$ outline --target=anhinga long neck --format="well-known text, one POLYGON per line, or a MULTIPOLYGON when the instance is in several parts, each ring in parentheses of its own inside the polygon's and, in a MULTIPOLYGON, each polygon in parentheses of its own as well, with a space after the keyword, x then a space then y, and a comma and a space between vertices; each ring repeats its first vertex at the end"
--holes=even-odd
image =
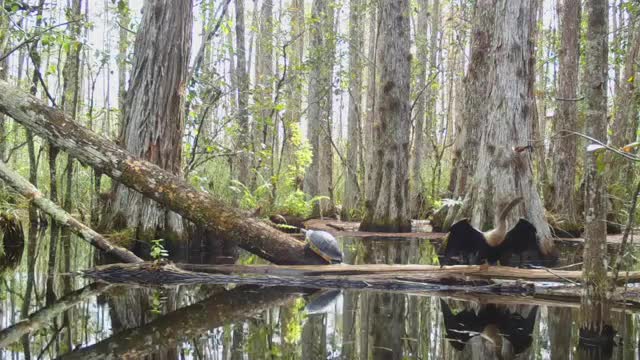
POLYGON ((484 233, 486 241, 488 245, 494 247, 500 245, 504 240, 506 236, 507 230, 507 226, 506 219, 511 210, 521 201, 522 201, 522 197, 518 197, 513 200, 504 207, 501 212, 497 220, 496 227, 493 229, 484 233))

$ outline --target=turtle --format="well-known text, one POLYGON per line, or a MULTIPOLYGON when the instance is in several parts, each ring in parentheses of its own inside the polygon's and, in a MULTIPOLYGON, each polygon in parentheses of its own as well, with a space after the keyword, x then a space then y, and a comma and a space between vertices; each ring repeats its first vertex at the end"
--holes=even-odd
POLYGON ((337 241, 333 235, 326 231, 301 229, 305 234, 305 238, 307 242, 307 247, 328 262, 332 264, 337 263, 342 263, 343 257, 342 251, 340 249, 337 241))

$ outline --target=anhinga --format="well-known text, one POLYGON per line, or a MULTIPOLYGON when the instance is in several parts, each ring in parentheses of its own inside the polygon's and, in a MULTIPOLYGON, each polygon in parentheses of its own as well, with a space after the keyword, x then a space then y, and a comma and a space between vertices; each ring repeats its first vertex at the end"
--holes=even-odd
POLYGON ((495 228, 488 231, 483 232, 473 227, 467 219, 460 220, 452 226, 447 239, 441 265, 462 264, 482 264, 486 261, 494 265, 499 259, 502 265, 509 265, 511 256, 515 254, 520 256, 520 265, 522 265, 524 255, 528 253, 534 253, 538 259, 542 258, 538 245, 536 228, 531 223, 524 219, 520 219, 514 227, 507 231, 507 224, 506 219, 511 210, 523 200, 520 196, 507 204, 501 211, 495 228))

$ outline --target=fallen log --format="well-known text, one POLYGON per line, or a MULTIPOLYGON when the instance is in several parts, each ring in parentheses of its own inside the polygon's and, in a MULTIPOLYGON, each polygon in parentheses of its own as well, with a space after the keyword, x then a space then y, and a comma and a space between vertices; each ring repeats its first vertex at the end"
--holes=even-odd
POLYGON ((109 255, 127 263, 132 263, 143 262, 143 260, 127 249, 113 245, 101 235, 74 218, 55 203, 48 199, 34 186, 25 179, 7 167, 5 163, 0 160, 0 178, 28 200, 50 216, 62 226, 66 226, 73 232, 93 246, 109 255))
MULTIPOLYGON (((357 277, 376 276, 380 277, 413 276, 417 279, 421 277, 429 278, 455 275, 492 280, 498 279, 505 280, 519 280, 539 282, 543 281, 569 283, 582 281, 582 271, 559 270, 548 268, 529 269, 500 266, 472 265, 441 266, 433 265, 391 265, 381 264, 359 265, 293 266, 255 265, 210 265, 188 264, 176 264, 177 267, 183 270, 197 272, 218 274, 250 274, 284 276, 344 276, 357 277)), ((640 282, 640 271, 634 271, 628 273, 625 277, 618 280, 619 284, 640 282)), ((613 280, 613 275, 609 272, 609 277, 613 280)))
MULTIPOLYGON (((573 281, 582 279, 580 272, 562 271, 563 278, 551 273, 543 274, 543 270, 512 269, 511 275, 500 274, 506 268, 500 267, 460 266, 442 268, 422 265, 370 265, 348 266, 207 266, 196 265, 143 263, 145 264, 116 264, 103 266, 81 272, 86 276, 96 280, 112 283, 149 287, 206 284, 227 284, 290 287, 302 288, 355 289, 367 291, 401 292, 405 294, 435 296, 474 296, 478 297, 497 296, 511 296, 517 299, 527 298, 559 304, 564 301, 580 305, 581 286, 573 281), (205 270, 210 273, 183 270, 186 268, 205 270), (530 277, 525 274, 532 271, 530 277), (518 278, 514 274, 525 278, 518 278)), ((633 287, 617 287, 611 299, 619 307, 627 307, 640 309, 640 289, 633 287)), ((640 281, 639 273, 631 273, 631 278, 640 281)))
POLYGON ((306 250, 304 244, 258 220, 250 217, 206 193, 198 191, 183 179, 170 173, 151 163, 136 157, 119 147, 114 143, 77 124, 65 116, 63 112, 48 106, 38 99, 10 85, 4 81, 0 81, 0 113, 4 113, 57 147, 67 152, 82 163, 90 166, 124 185, 156 201, 194 223, 205 226, 248 251, 276 264, 325 264, 324 260, 311 251, 306 250))
POLYGON ((0 349, 5 348, 19 340, 24 335, 48 325, 51 320, 63 312, 93 296, 97 295, 108 289, 110 285, 102 283, 93 283, 79 290, 70 293, 61 298, 53 304, 43 308, 35 312, 24 319, 0 331, 0 349))
POLYGON ((270 308, 283 305, 293 300, 302 290, 291 288, 273 288, 261 289, 254 287, 243 287, 216 294, 206 300, 170 313, 140 327, 119 332, 111 337, 95 344, 63 355, 58 359, 108 359, 125 358, 129 359, 144 358, 154 351, 175 347, 178 342, 199 337, 212 329, 253 317, 270 308))

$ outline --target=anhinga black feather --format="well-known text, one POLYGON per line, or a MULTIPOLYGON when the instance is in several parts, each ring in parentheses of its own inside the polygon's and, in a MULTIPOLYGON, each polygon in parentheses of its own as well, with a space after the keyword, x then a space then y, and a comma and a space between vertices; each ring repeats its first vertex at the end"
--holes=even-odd
POLYGON ((444 253, 441 261, 441 265, 466 264, 482 264, 486 262, 493 264, 499 261, 503 265, 509 265, 512 255, 520 256, 520 266, 522 263, 524 254, 533 253, 542 258, 538 245, 536 228, 531 223, 524 219, 520 219, 516 225, 507 232, 506 219, 509 213, 523 198, 516 198, 502 209, 495 228, 489 231, 483 232, 473 227, 467 219, 463 219, 452 226, 446 242, 444 253))

